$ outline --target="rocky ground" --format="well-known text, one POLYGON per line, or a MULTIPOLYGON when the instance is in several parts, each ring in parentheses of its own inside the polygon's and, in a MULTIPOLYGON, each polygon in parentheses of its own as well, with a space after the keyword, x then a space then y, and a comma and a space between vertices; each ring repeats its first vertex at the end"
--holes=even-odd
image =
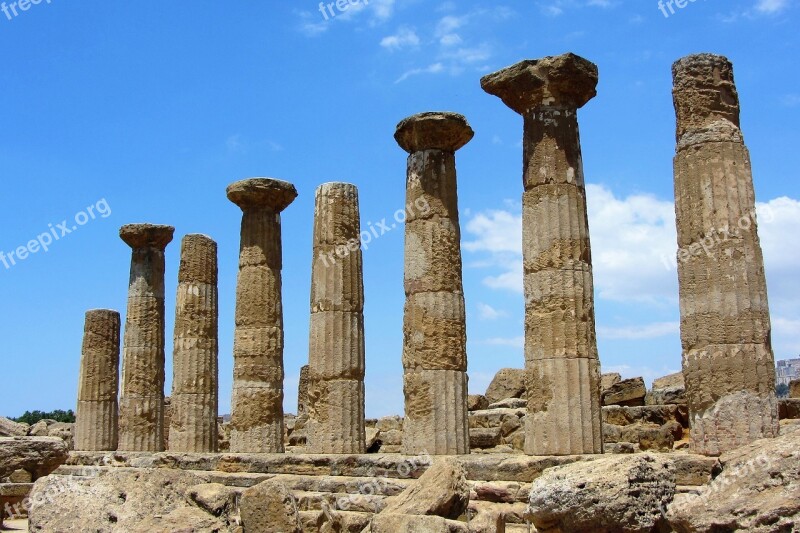
MULTIPOLYGON (((403 421, 400 416, 368 421, 369 455, 305 455, 304 417, 286 416, 286 439, 289 453, 281 455, 70 452, 69 428, 44 421, 30 428, 0 418, 0 506, 10 505, 20 518, 30 508, 30 531, 167 532, 404 532, 655 532, 800 531, 800 420, 784 420, 780 438, 762 440, 716 459, 687 453, 691 436, 680 374, 659 379, 649 392, 641 379, 623 380, 617 375, 603 375, 605 456, 535 457, 523 455, 525 406, 523 378, 518 370, 503 369, 484 394, 469 397, 471 455, 442 458, 401 456, 403 421)), ((5 520, 7 530, 27 531, 28 523, 23 520, 5 520)), ((227 424, 220 422, 220 435, 225 443, 227 424)), ((799 400, 784 400, 784 412, 799 400)))

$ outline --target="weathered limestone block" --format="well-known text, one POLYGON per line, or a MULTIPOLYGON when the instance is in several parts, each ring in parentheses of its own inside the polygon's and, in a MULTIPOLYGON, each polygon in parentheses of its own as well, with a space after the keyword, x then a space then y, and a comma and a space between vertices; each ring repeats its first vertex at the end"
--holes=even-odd
POLYGON ((409 455, 424 453, 435 455, 460 455, 469 453, 468 414, 466 402, 467 394, 467 378, 465 372, 446 370, 421 370, 416 372, 406 372, 404 376, 405 415, 403 429, 403 453, 409 455))
POLYGON ((673 65, 673 92, 677 121, 677 146, 675 160, 675 206, 678 229, 678 265, 684 374, 691 418, 693 451, 714 456, 763 437, 775 437, 779 429, 775 385, 774 357, 770 343, 771 330, 762 255, 755 217, 755 199, 749 154, 743 142, 739 121, 739 101, 734 81, 732 65, 726 58, 709 54, 686 56, 673 65))
POLYGON ((4 437, 27 436, 30 426, 27 424, 18 423, 4 417, 0 417, 0 437, 4 437))
POLYGON ((63 440, 55 437, 12 437, 8 438, 2 437, 0 441, 0 479, 4 479, 19 469, 30 473, 33 481, 48 475, 64 463, 68 457, 68 450, 63 440))
POLYGON ((234 452, 251 452, 280 453, 284 452, 283 437, 283 350, 284 346, 281 286, 282 253, 280 213, 293 202, 298 194, 293 184, 269 178, 253 178, 231 184, 227 189, 228 199, 242 209, 241 237, 237 291, 234 342, 234 381, 233 388, 230 450, 234 452))
POLYGON ((489 405, 487 398, 483 395, 474 395, 470 394, 467 399, 468 407, 469 412, 476 411, 480 410, 487 409, 489 405))
POLYGON ((524 118, 523 149, 523 261, 526 308, 525 331, 525 354, 528 379, 529 415, 526 424, 526 453, 541 455, 559 455, 581 453, 603 453, 600 413, 600 375, 596 341, 591 258, 583 169, 576 111, 595 96, 598 74, 594 64, 573 54, 535 60, 526 60, 482 78, 481 85, 485 91, 496 96, 524 118))
POLYGON ((762 533, 777 531, 792 531, 800 520, 800 452, 797 447, 800 425, 795 428, 784 427, 784 434, 777 438, 760 440, 722 456, 723 470, 714 480, 702 487, 695 493, 676 496, 667 513, 670 526, 679 533, 710 533, 720 531, 744 531, 762 533))
POLYGON ((381 514, 432 515, 452 519, 458 518, 466 509, 469 502, 470 489, 466 479, 466 469, 456 458, 436 459, 415 484, 391 499, 381 514))
POLYGON ((246 490, 241 497, 240 508, 242 524, 248 533, 272 533, 276 532, 291 533, 301 533, 299 514, 296 499, 284 484, 268 480, 246 490))
POLYGON ((308 451, 312 453, 365 453, 364 394, 365 355, 363 310, 364 304, 362 264, 360 244, 360 219, 357 187, 346 183, 326 183, 317 188, 315 199, 313 253, 315 260, 312 266, 311 319, 309 350, 308 422, 306 426, 308 451), (344 247, 347 254, 328 253, 330 249, 339 252, 344 247))
POLYGON ((410 454, 425 452, 444 455, 469 453, 466 399, 466 372, 467 368, 465 307, 463 293, 460 225, 458 216, 455 153, 472 139, 474 133, 463 116, 453 113, 421 113, 407 118, 398 124, 395 137, 400 147, 410 154, 407 161, 404 287, 405 293, 403 363, 405 375, 406 413, 404 424, 404 452, 410 454), (433 427, 442 437, 432 435, 433 427))
POLYGON ((684 387, 685 385, 684 377, 682 372, 678 372, 659 378, 655 379, 652 384, 652 389, 663 389, 671 387, 684 387))
POLYGON ((789 385, 789 398, 794 399, 800 399, 800 380, 792 380, 789 385))
POLYGON ((526 374, 524 369, 504 368, 497 372, 487 388, 485 396, 489 404, 495 403, 508 398, 524 398, 526 391, 526 374))
POLYGON ((603 392, 602 400, 604 406, 614 405, 629 406, 641 406, 645 405, 645 398, 647 391, 643 378, 639 377, 620 381, 603 392))
POLYGON ((618 383, 622 380, 620 373, 607 373, 601 375, 601 390, 603 393, 610 388, 618 383))
POLYGON ((143 224, 129 224, 120 229, 120 238, 132 248, 132 256, 126 320, 124 333, 119 413, 119 438, 118 449, 126 451, 164 451, 164 402, 165 358, 164 347, 165 325, 164 290, 165 249, 172 240, 175 229, 170 226, 143 224))
POLYGON ((659 530, 665 523, 662 511, 672 500, 676 489, 675 474, 670 462, 661 457, 648 454, 639 454, 632 456, 607 457, 588 462, 553 468, 534 481, 530 491, 530 503, 527 515, 537 529, 546 531, 555 530, 576 533, 648 532, 659 530))
POLYGON ((169 450, 180 452, 212 453, 218 450, 217 412, 218 408, 218 329, 217 244, 206 235, 185 235, 182 244, 177 294, 174 340, 174 354, 169 443, 169 450))
POLYGON ((673 386, 659 389, 654 389, 647 393, 645 400, 645 405, 687 405, 687 400, 685 387, 681 386, 673 386))
POLYGON ((118 398, 121 320, 118 312, 111 310, 91 310, 86 313, 82 348, 74 440, 76 450, 89 451, 112 451, 118 448, 118 398))
POLYGON ((374 516, 369 531, 371 533, 469 533, 469 529, 466 523, 452 520, 448 520, 437 516, 425 516, 398 514, 384 514, 382 513, 374 516))

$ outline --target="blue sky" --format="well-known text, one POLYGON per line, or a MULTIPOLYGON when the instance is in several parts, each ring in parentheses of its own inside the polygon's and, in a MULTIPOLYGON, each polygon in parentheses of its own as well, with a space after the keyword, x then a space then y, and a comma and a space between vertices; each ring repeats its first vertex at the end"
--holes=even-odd
MULTIPOLYGON (((396 123, 421 111, 452 110, 466 115, 477 135, 457 156, 468 319, 470 390, 481 393, 499 367, 522 367, 523 304, 520 266, 521 118, 479 88, 480 76, 520 60, 573 51, 599 64, 598 96, 579 112, 590 214, 600 355, 604 370, 650 379, 680 369, 676 271, 663 260, 675 252, 672 170, 674 115, 671 98, 671 62, 687 54, 704 51, 725 54, 733 61, 742 105, 742 126, 752 156, 778 359, 800 354, 800 255, 792 244, 800 230, 800 185, 797 180, 800 109, 798 11, 797 0, 698 0, 665 18, 655 0, 551 0, 498 3, 395 0, 363 0, 325 19, 315 1, 265 2, 120 2, 44 0, 15 15, 0 14, 0 84, 4 90, 0 118, 0 178, 3 184, 0 250, 7 253, 45 232, 104 200, 108 208, 50 246, 7 268, 0 264, 0 414, 17 416, 27 409, 74 408, 84 310, 95 308, 125 309, 130 254, 118 235, 118 226, 135 221, 174 224, 177 239, 167 250, 167 336, 171 339, 180 237, 188 233, 206 233, 218 241, 220 257, 220 410, 229 410, 232 373, 232 337, 240 210, 225 199, 225 185, 250 176, 271 176, 293 182, 301 195, 283 216, 286 409, 294 412, 299 368, 307 361, 313 196, 317 184, 345 180, 360 188, 362 224, 388 219, 404 205, 405 154, 392 139, 396 123)), ((370 417, 402 412, 403 231, 399 228, 372 242, 364 253, 367 350, 367 412, 370 417)))

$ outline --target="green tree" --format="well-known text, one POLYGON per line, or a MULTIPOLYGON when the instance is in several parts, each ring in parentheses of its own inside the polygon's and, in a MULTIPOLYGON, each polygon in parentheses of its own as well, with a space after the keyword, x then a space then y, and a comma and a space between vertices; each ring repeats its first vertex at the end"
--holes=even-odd
POLYGON ((786 384, 779 384, 776 388, 776 395, 780 398, 784 398, 788 397, 789 393, 789 386, 786 384))
POLYGON ((10 419, 19 423, 25 423, 31 425, 45 419, 55 420, 56 422, 75 423, 75 415, 73 410, 63 411, 65 410, 55 410, 51 412, 44 412, 37 410, 31 411, 27 411, 20 417, 10 419))

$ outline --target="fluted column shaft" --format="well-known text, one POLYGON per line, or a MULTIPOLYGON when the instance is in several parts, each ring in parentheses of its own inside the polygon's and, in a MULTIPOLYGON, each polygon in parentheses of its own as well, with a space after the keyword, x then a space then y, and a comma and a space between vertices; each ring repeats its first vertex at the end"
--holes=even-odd
POLYGON ((470 453, 467 413, 467 378, 466 325, 462 275, 461 241, 458 211, 455 153, 475 135, 464 117, 454 113, 424 113, 407 118, 399 124, 395 136, 399 145, 410 154, 407 162, 405 248, 405 293, 403 358, 405 407, 403 453, 410 454, 454 455, 470 453))
POLYGON ((282 254, 281 235, 281 212, 298 196, 294 186, 282 181, 263 178, 256 178, 233 183, 227 190, 228 198, 242 209, 241 240, 235 316, 231 451, 243 453, 280 453, 284 452, 283 435, 283 382, 284 378, 283 355, 284 341, 281 287, 282 254))
POLYGON ((123 345, 123 362, 119 426, 119 449, 123 451, 164 451, 164 404, 165 356, 164 349, 165 323, 164 290, 165 248, 172 239, 174 228, 147 224, 136 224, 123 227, 120 231, 121 238, 133 249, 127 311, 123 345))
POLYGON ((217 244, 205 235, 186 235, 182 243, 176 302, 173 361, 173 377, 169 442, 170 451, 193 453, 212 453, 217 451, 218 377, 218 289, 217 244))
POLYGON ((777 436, 779 428, 775 390, 775 372, 764 268, 755 215, 755 199, 749 153, 743 142, 739 121, 739 102, 730 62, 725 57, 702 54, 681 59, 673 65, 674 99, 677 118, 677 149, 674 161, 676 211, 683 367, 689 404, 693 452, 709 455, 718 455, 760 438, 777 436))
POLYGON ((75 430, 75 451, 116 451, 118 443, 118 395, 121 322, 119 312, 111 310, 91 310, 86 313, 80 370, 75 430))
POLYGON ((311 296, 311 321, 309 347, 307 448, 310 453, 331 453, 354 454, 365 453, 364 402, 364 374, 365 370, 364 337, 362 254, 360 247, 360 220, 357 187, 344 183, 326 183, 317 188, 315 199, 311 296))
POLYGON ((596 94, 597 70, 592 63, 571 54, 523 62, 485 77, 481 82, 484 90, 499 97, 524 118, 523 152, 523 264, 525 303, 525 355, 528 384, 525 452, 532 455, 555 455, 603 453, 600 401, 600 369, 596 343, 592 269, 584 179, 577 116, 577 111, 596 94))

